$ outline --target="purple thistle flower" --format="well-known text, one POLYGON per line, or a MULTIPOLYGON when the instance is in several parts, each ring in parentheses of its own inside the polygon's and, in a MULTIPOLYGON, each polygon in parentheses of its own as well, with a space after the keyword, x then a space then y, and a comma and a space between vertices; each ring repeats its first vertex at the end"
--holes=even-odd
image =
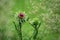
POLYGON ((17 16, 22 19, 25 17, 25 14, 23 13, 21 13, 17 16))

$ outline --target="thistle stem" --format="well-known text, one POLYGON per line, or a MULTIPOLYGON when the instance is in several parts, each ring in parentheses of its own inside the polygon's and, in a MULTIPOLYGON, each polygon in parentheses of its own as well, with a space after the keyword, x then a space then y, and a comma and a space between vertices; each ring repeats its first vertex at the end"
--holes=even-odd
POLYGON ((33 39, 36 40, 38 33, 38 29, 36 28, 35 27, 33 39))
POLYGON ((22 32, 21 27, 22 29, 22 24, 19 20, 19 34, 18 32, 19 36, 19 39, 22 40, 22 32))

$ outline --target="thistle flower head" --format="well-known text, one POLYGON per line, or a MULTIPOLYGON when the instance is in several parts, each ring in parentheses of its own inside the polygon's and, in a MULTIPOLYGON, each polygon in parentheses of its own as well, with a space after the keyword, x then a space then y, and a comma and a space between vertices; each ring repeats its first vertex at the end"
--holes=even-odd
POLYGON ((39 23, 39 19, 37 18, 32 18, 34 19, 30 21, 30 24, 34 24, 35 25, 39 23))
POLYGON ((25 14, 23 13, 21 13, 17 16, 22 19, 25 17, 25 14))

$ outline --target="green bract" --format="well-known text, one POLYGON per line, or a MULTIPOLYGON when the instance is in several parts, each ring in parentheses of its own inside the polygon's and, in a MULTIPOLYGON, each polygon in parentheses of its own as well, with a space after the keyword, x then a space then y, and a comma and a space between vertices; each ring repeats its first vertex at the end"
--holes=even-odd
POLYGON ((30 24, 35 25, 33 26, 37 26, 40 22, 38 18, 32 18, 34 19, 30 20, 30 24))

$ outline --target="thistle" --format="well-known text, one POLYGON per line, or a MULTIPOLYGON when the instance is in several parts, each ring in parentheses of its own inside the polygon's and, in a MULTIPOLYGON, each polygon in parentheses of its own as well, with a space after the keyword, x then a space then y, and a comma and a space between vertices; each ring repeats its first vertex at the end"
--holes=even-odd
POLYGON ((18 17, 18 27, 17 27, 15 22, 13 22, 15 26, 15 30, 16 29, 19 36, 19 40, 22 40, 22 26, 25 21, 26 21, 25 16, 25 14, 23 13, 19 13, 17 17, 18 17))
POLYGON ((38 19, 39 18, 34 18, 33 21, 30 22, 30 23, 34 29, 33 35, 33 39, 36 40, 38 34, 38 30, 41 24, 38 19))

